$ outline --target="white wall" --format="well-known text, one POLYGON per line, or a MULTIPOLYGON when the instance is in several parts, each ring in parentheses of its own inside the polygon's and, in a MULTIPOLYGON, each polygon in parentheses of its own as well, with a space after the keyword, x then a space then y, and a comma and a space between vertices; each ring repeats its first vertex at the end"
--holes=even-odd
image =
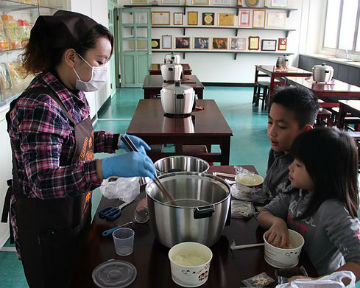
MULTIPOLYGON (((253 83, 254 79, 254 69, 256 64, 264 64, 275 65, 278 55, 252 54, 237 54, 237 60, 234 60, 234 55, 230 53, 186 53, 185 58, 181 62, 190 64, 194 74, 203 82, 247 83, 253 83)), ((290 16, 287 19, 287 27, 291 29, 296 29, 296 31, 290 31, 288 37, 288 51, 296 54, 289 57, 291 64, 297 64, 297 58, 299 42, 299 36, 301 15, 302 1, 292 0, 288 0, 288 7, 298 9, 298 10, 290 12, 290 16)), ((235 29, 210 29, 186 29, 186 36, 223 37, 235 37, 235 29)), ((238 37, 260 36, 260 44, 262 39, 276 39, 285 37, 285 31, 247 30, 239 30, 238 37)), ((181 28, 152 28, 152 39, 161 39, 162 35, 166 35, 181 36, 183 32, 181 28)), ((226 13, 236 13, 236 9, 226 9, 208 8, 187 8, 187 11, 198 11, 200 24, 202 12, 226 13)), ((150 11, 170 11, 171 23, 173 18, 173 12, 181 12, 184 8, 172 8, 152 7, 150 11)), ((165 53, 152 53, 152 63, 162 63, 165 53)), ((120 0, 118 3, 122 5, 130 4, 128 0, 120 0)), ((236 0, 230 0, 229 4, 235 6, 236 0)), ((184 24, 187 23, 186 15, 184 15, 184 24)), ((215 17, 215 24, 217 21, 217 14, 215 17)), ((260 0, 259 3, 264 3, 264 0, 260 0)))

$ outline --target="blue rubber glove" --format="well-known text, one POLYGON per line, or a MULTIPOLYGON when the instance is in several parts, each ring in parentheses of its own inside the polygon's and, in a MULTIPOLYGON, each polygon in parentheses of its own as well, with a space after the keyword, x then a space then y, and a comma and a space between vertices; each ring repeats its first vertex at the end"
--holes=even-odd
POLYGON ((155 167, 152 161, 148 156, 141 153, 135 152, 129 152, 127 153, 102 159, 102 167, 103 177, 107 178, 111 176, 126 177, 148 177, 154 180, 155 171, 155 167))
MULTIPOLYGON (((127 134, 121 134, 124 136, 128 136, 129 138, 134 144, 139 151, 141 153, 145 155, 146 155, 146 151, 150 151, 151 149, 151 147, 144 141, 140 138, 136 136, 127 134)), ((124 149, 125 151, 130 152, 121 140, 120 136, 119 139, 119 147, 124 149)))

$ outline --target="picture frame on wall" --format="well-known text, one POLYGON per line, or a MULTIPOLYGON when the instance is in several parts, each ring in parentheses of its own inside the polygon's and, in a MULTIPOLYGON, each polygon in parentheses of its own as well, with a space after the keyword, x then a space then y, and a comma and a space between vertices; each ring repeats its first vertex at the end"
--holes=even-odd
POLYGON ((152 39, 151 44, 151 48, 154 49, 160 49, 160 39, 152 39))
POLYGON ((286 26, 287 13, 283 11, 277 12, 272 11, 268 11, 267 14, 267 28, 285 28, 286 26))
POLYGON ((287 49, 287 38, 279 38, 278 41, 278 50, 281 51, 286 51, 287 49))
POLYGON ((240 9, 239 12, 239 26, 242 27, 250 27, 251 15, 251 10, 244 9, 240 9))
POLYGON ((209 0, 192 0, 192 5, 209 5, 209 0))
POLYGON ((248 50, 259 50, 259 43, 260 37, 258 36, 249 36, 248 41, 248 50))
POLYGON ((270 7, 275 8, 283 8, 287 7, 287 0, 269 0, 270 3, 270 7))
POLYGON ((198 12, 194 11, 190 11, 189 13, 188 11, 188 25, 198 25, 198 12))
POLYGON ((193 40, 194 45, 193 49, 209 49, 210 44, 210 40, 209 37, 194 37, 194 42, 193 40))
POLYGON ((218 25, 221 26, 234 26, 235 22, 235 14, 219 13, 218 16, 218 25))
POLYGON ((131 0, 131 4, 139 5, 144 4, 148 4, 148 1, 146 0, 131 0))
POLYGON ((209 26, 213 26, 214 24, 215 17, 215 13, 209 12, 205 12, 203 13, 202 14, 202 25, 209 26))
POLYGON ((162 49, 172 49, 172 35, 163 35, 162 38, 162 49))
POLYGON ((261 51, 276 51, 276 48, 277 40, 269 39, 262 39, 261 44, 261 51))
POLYGON ((243 51, 247 49, 247 39, 245 38, 237 37, 234 37, 230 38, 230 49, 233 50, 238 50, 243 51))
POLYGON ((254 9, 253 12, 253 18, 252 27, 255 28, 265 28, 265 10, 263 9, 254 9))
POLYGON ((176 25, 183 25, 183 13, 178 12, 174 12, 173 17, 173 24, 176 25))
POLYGON ((227 50, 228 48, 228 38, 221 38, 219 37, 215 38, 216 37, 212 38, 212 49, 219 50, 227 50))
POLYGON ((237 6, 240 7, 242 6, 242 0, 237 0, 237 6))
POLYGON ((175 37, 175 49, 190 49, 190 45, 191 41, 190 42, 190 37, 175 37))
POLYGON ((170 25, 170 12, 151 12, 152 18, 152 25, 170 25))
POLYGON ((220 5, 225 6, 229 4, 229 0, 212 0, 212 4, 215 5, 220 5))

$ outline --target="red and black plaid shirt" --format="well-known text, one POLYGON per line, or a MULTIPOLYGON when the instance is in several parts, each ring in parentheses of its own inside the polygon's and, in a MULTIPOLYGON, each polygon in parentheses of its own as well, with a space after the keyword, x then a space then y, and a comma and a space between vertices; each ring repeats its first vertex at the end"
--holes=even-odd
MULTIPOLYGON (((97 177, 95 161, 71 163, 75 148, 74 128, 58 103, 47 94, 31 94, 19 99, 10 114, 10 121, 8 130, 18 166, 19 181, 25 196, 29 198, 52 199, 75 196, 92 190, 101 185, 101 180, 97 177)), ((76 123, 88 118, 90 114, 84 93, 80 91, 72 91, 66 88, 53 73, 49 72, 37 75, 27 89, 38 86, 50 88, 58 95, 65 107, 76 123)), ((94 135, 94 152, 104 152, 111 153, 115 152, 118 137, 113 134, 98 130, 94 135)), ((16 222, 14 203, 14 196, 11 200, 11 223, 13 228, 15 240, 18 248, 16 222)))

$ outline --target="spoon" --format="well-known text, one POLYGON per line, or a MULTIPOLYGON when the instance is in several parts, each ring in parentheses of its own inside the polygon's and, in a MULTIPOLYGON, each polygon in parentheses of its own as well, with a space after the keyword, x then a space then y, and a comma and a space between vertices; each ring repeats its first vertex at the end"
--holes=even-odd
POLYGON ((231 246, 230 244, 230 249, 232 250, 236 250, 241 249, 255 247, 262 246, 265 244, 263 243, 248 244, 240 245, 235 245, 235 241, 232 241, 231 246))
POLYGON ((140 201, 137 206, 134 213, 133 219, 134 220, 121 225, 120 225, 104 231, 102 232, 102 236, 106 237, 106 236, 110 235, 114 231, 121 227, 127 226, 134 223, 138 223, 143 224, 147 223, 149 219, 149 215, 148 208, 142 205, 138 205, 143 201, 140 201))

